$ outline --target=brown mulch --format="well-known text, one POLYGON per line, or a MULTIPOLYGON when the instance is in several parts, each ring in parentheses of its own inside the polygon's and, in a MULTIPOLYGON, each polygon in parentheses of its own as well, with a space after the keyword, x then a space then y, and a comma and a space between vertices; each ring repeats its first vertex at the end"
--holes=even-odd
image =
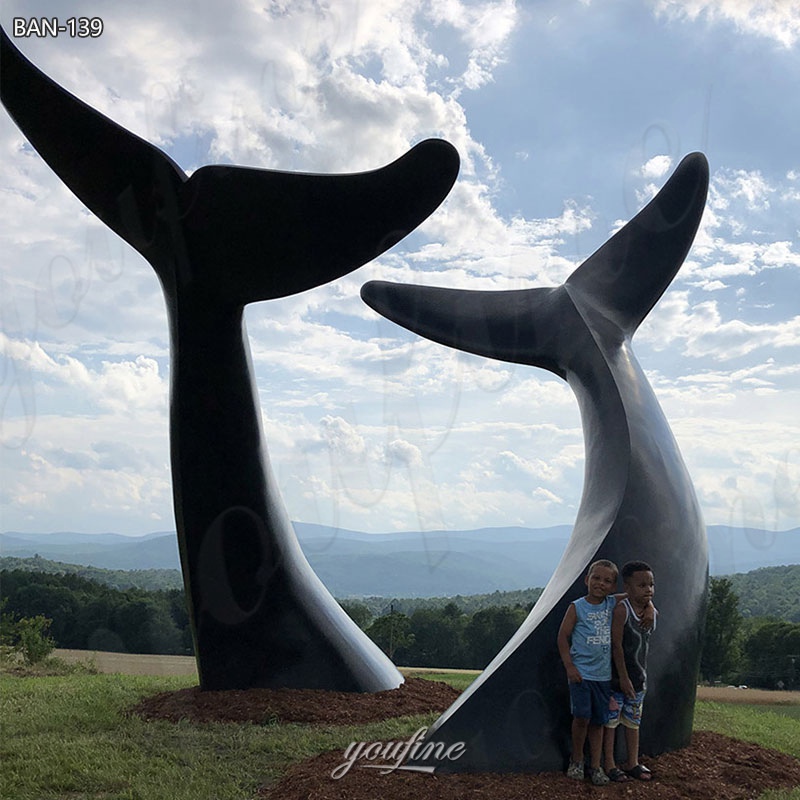
MULTIPOLYGON (((800 759, 711 732, 695 731, 690 747, 654 758, 643 757, 641 761, 653 771, 654 779, 648 782, 633 781, 595 788, 588 780, 580 783, 558 773, 529 774, 461 773, 437 776, 404 771, 383 774, 380 769, 365 769, 355 765, 337 781, 330 773, 345 760, 342 751, 327 752, 291 767, 279 782, 259 788, 257 797, 267 800, 466 800, 553 800, 564 797, 574 800, 600 797, 651 800, 752 800, 771 788, 800 787, 800 759)), ((196 688, 164 693, 143 700, 130 711, 146 718, 203 722, 253 722, 259 724, 281 722, 360 724, 399 716, 445 710, 460 693, 444 683, 409 677, 399 689, 372 694, 357 694, 314 690, 264 689, 202 693, 196 688)))
POLYGON ((706 731, 693 734, 691 747, 655 758, 641 760, 655 773, 652 780, 610 784, 605 787, 595 787, 587 780, 580 784, 560 773, 525 774, 499 774, 491 773, 432 775, 396 771, 383 775, 379 770, 353 767, 339 780, 331 779, 331 772, 344 761, 342 752, 325 753, 292 767, 280 782, 260 789, 258 797, 268 800, 438 800, 547 800, 593 798, 622 798, 628 800, 752 800, 771 788, 800 786, 800 761, 787 755, 706 731))
POLYGON ((142 700, 131 712, 147 719, 164 719, 175 722, 184 719, 194 722, 251 722, 259 724, 285 722, 313 723, 343 725, 368 723, 394 717, 444 711, 461 693, 446 683, 409 677, 398 689, 374 693, 355 693, 318 690, 278 689, 259 689, 216 691, 202 691, 197 687, 162 693, 142 700))

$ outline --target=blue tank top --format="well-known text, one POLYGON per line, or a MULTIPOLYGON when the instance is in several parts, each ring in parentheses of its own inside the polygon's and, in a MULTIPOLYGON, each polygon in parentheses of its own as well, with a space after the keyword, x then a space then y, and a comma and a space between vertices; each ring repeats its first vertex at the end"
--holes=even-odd
POLYGON ((591 604, 584 597, 573 602, 577 618, 571 637, 570 657, 584 680, 599 681, 610 681, 612 676, 611 653, 611 627, 613 612, 616 605, 616 598, 611 594, 599 604, 591 604))

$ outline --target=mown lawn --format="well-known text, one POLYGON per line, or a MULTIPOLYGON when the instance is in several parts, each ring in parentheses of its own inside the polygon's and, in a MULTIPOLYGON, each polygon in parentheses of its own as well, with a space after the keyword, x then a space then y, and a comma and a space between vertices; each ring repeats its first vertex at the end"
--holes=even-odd
POLYGON ((352 741, 374 741, 406 738, 419 728, 430 724, 436 715, 409 717, 361 726, 264 725, 167 723, 127 716, 124 712, 144 696, 194 685, 193 678, 108 675, 71 675, 51 677, 0 677, 0 718, 3 724, 0 739, 0 797, 18 800, 54 800, 68 796, 73 800, 159 800, 238 799, 251 797, 256 787, 279 776, 288 765, 326 750, 343 749, 352 741))
MULTIPOLYGON (((257 786, 276 779, 290 764, 326 750, 345 748, 352 741, 402 740, 433 721, 436 714, 402 718, 374 724, 348 727, 285 724, 267 725, 166 723, 127 716, 124 711, 144 696, 194 685, 193 676, 167 677, 74 674, 48 677, 0 676, 0 763, 0 797, 18 800, 53 800, 67 796, 74 800, 182 800, 251 798, 257 786)), ((698 702, 695 726, 759 743, 800 757, 800 726, 792 716, 746 706, 698 702)), ((443 672, 424 675, 463 688, 475 675, 443 672)), ((765 793, 762 800, 800 800, 800 791, 765 793)))

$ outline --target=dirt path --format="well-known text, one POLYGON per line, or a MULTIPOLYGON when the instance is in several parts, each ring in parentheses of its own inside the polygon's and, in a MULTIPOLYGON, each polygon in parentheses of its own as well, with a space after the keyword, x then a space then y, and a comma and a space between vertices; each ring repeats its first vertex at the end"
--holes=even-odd
POLYGON ((69 663, 85 662, 91 664, 101 673, 120 673, 132 675, 197 675, 196 663, 193 656, 156 655, 146 655, 63 649, 56 649, 53 654, 69 663))
POLYGON ((726 687, 714 687, 698 686, 697 698, 701 700, 730 703, 781 705, 800 705, 800 691, 776 691, 760 689, 742 689, 726 687))

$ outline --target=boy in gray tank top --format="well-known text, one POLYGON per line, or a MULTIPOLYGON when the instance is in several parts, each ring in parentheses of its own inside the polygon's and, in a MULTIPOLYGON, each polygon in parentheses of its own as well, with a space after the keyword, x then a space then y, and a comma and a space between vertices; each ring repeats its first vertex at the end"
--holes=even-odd
POLYGON ((608 717, 604 733, 604 757, 606 773, 612 781, 624 781, 630 778, 647 781, 652 778, 651 772, 638 762, 639 752, 639 731, 644 696, 647 688, 646 666, 650 635, 655 628, 655 618, 649 631, 642 628, 641 619, 652 600, 654 592, 654 577, 651 567, 643 561, 625 563, 621 573, 627 597, 618 603, 612 616, 612 691, 608 717), (616 730, 620 724, 625 728, 627 759, 621 770, 615 763, 614 753, 616 730))

